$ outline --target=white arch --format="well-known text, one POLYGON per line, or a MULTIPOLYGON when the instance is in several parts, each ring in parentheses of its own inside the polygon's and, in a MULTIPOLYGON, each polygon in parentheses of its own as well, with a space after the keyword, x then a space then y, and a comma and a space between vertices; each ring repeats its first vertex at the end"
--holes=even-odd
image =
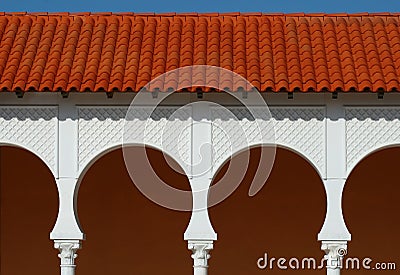
POLYGON ((123 144, 122 142, 120 143, 116 143, 110 144, 102 148, 94 153, 90 158, 83 166, 84 167, 79 167, 78 180, 78 186, 86 173, 94 163, 102 157, 111 152, 117 149, 119 149, 125 147, 145 147, 151 149, 153 149, 162 153, 169 158, 176 162, 185 173, 187 176, 187 171, 185 171, 185 165, 184 165, 176 158, 171 154, 164 150, 160 147, 156 145, 148 143, 127 143, 123 144))
POLYGON ((0 147, 5 146, 19 148, 24 150, 32 154, 36 157, 41 160, 42 163, 46 166, 53 176, 54 180, 56 177, 56 173, 47 161, 39 154, 33 150, 24 145, 6 141, 0 141, 0 147))
POLYGON ((78 183, 80 183, 86 173, 97 160, 109 153, 117 149, 123 148, 122 147, 122 143, 113 143, 115 144, 110 144, 98 150, 93 154, 91 156, 82 166, 78 163, 79 169, 77 177, 78 179, 78 183))
MULTIPOLYGON (((103 148, 96 153, 87 163, 80 173, 79 172, 77 183, 74 192, 74 210, 76 221, 80 228, 82 228, 79 221, 79 217, 77 209, 77 200, 80 186, 88 170, 102 157, 109 153, 118 149, 121 149, 125 147, 131 147, 147 148, 155 150, 164 154, 167 158, 171 158, 175 163, 179 165, 180 169, 184 172, 187 178, 187 173, 179 162, 174 157, 174 156, 163 150, 157 146, 151 144, 137 143, 121 144, 123 143, 116 143, 103 148)), ((143 195, 149 199, 151 198, 142 192, 143 195)), ((141 192, 140 188, 139 189, 141 192)))
POLYGON ((350 175, 358 165, 359 164, 366 158, 371 155, 377 152, 382 150, 396 147, 400 147, 400 142, 389 142, 391 143, 386 143, 375 146, 369 149, 359 156, 352 166, 347 169, 347 177, 346 177, 347 179, 350 175))
MULTIPOLYGON (((132 143, 126 144, 118 143, 114 143, 102 148, 92 155, 89 160, 85 163, 83 167, 79 167, 77 190, 74 192, 76 193, 75 197, 76 197, 79 189, 80 184, 86 173, 95 162, 105 155, 111 152, 124 146, 131 147, 144 147, 148 148, 153 149, 162 153, 169 158, 176 162, 179 166, 184 172, 187 177, 190 172, 185 170, 185 164, 180 163, 180 160, 156 145, 148 143, 132 143)), ((218 166, 213 168, 212 179, 216 178, 215 177, 222 168, 230 159, 254 148, 263 147, 268 147, 272 148, 275 146, 289 151, 299 156, 307 162, 317 173, 323 183, 323 179, 322 172, 314 162, 306 155, 302 152, 296 149, 285 144, 277 143, 273 144, 269 143, 254 143, 247 147, 241 148, 225 158, 218 166)), ((272 159, 275 160, 275 154, 272 159)))
MULTIPOLYGON (((325 196, 325 202, 326 210, 325 217, 323 221, 321 221, 322 225, 320 232, 324 230, 325 228, 329 227, 329 223, 331 222, 331 219, 328 219, 329 213, 329 198, 328 194, 329 190, 327 190, 321 172, 312 160, 303 153, 291 147, 284 144, 276 143, 272 144, 264 143, 260 143, 256 144, 252 144, 251 146, 237 150, 231 155, 224 160, 215 171, 212 178, 214 180, 216 176, 223 166, 232 158, 239 155, 244 152, 250 152, 251 149, 261 147, 272 147, 281 148, 289 151, 295 154, 300 157, 308 163, 318 175, 321 183, 324 188, 325 196)), ((259 190, 255 190, 254 195, 264 186, 260 185, 262 186, 258 186, 259 190)), ((252 191, 251 192, 252 185, 249 191, 250 196, 252 191)), ((347 229, 343 230, 346 231, 347 229)))
POLYGON ((261 152, 259 165, 253 179, 248 192, 249 196, 254 196, 262 189, 272 170, 275 160, 276 147, 278 147, 292 152, 306 161, 316 172, 323 186, 324 182, 319 171, 309 158, 300 152, 290 147, 284 145, 273 143, 254 143, 254 144, 236 151, 224 160, 213 172, 212 179, 211 181, 215 180, 216 175, 220 172, 222 168, 229 160, 246 152, 248 155, 245 156, 248 162, 244 162, 241 158, 238 162, 234 162, 229 165, 228 170, 224 175, 225 179, 229 183, 229 187, 222 190, 219 184, 211 186, 208 192, 215 191, 218 197, 208 203, 212 206, 231 195, 239 186, 247 171, 249 162, 250 150, 254 148, 266 148, 271 150, 269 159, 265 152, 261 152))
POLYGON ((23 145, 10 142, 6 142, 2 141, 0 143, 0 147, 7 147, 5 146, 12 147, 22 149, 30 154, 31 154, 36 157, 40 160, 42 164, 45 164, 45 166, 51 174, 53 177, 53 185, 54 183, 57 189, 57 195, 56 195, 58 200, 57 205, 58 203, 57 211, 57 215, 55 223, 53 227, 54 228, 57 224, 60 211, 61 196, 59 187, 57 183, 58 180, 55 174, 55 173, 46 161, 38 154, 32 150, 23 145))
MULTIPOLYGON (((342 186, 340 191, 341 195, 340 197, 341 199, 342 195, 345 191, 345 187, 348 182, 348 179, 351 174, 361 162, 362 162, 368 157, 380 151, 387 149, 398 147, 400 147, 400 142, 390 142, 392 143, 381 144, 377 146, 371 148, 363 153, 352 166, 351 169, 348 169, 346 179, 343 179, 341 184, 340 185, 342 186)), ((340 213, 342 217, 342 227, 347 228, 344 217, 343 213, 340 213)), ((351 236, 349 232, 347 233, 348 235, 347 240, 351 240, 351 236)), ((340 184, 334 184, 337 186, 340 184)), ((337 227, 337 225, 334 226, 337 227)))
POLYGON ((323 179, 323 173, 317 166, 313 161, 313 160, 308 157, 302 152, 285 144, 283 144, 278 142, 273 144, 269 143, 255 143, 247 147, 241 148, 235 151, 230 155, 225 158, 213 171, 212 179, 216 178, 215 177, 225 164, 232 158, 239 155, 245 151, 260 147, 275 147, 284 149, 294 153, 295 154, 306 160, 317 173, 321 180, 322 183, 323 179))
MULTIPOLYGON (((133 142, 124 144, 120 143, 115 143, 106 147, 104 147, 100 150, 90 159, 82 170, 79 174, 77 179, 77 183, 75 188, 73 197, 75 202, 74 208, 75 208, 74 212, 77 214, 76 207, 77 209, 76 203, 78 196, 80 186, 84 177, 86 173, 95 162, 105 155, 117 149, 129 148, 133 148, 135 147, 145 149, 152 149, 156 151, 161 152, 166 160, 170 159, 174 162, 169 165, 173 165, 177 164, 178 166, 176 171, 186 176, 189 182, 188 173, 183 165, 173 155, 159 147, 155 145, 147 143, 137 143, 133 142)), ((133 182, 142 194, 150 200, 153 200, 152 196, 153 194, 147 194, 147 192, 142 189, 141 183, 138 183, 132 179, 132 171, 130 171, 127 163, 125 165, 131 178, 133 182)), ((192 192, 190 191, 185 191, 173 188, 166 184, 169 189, 180 191, 178 192, 192 192)), ((154 174, 162 183, 164 181, 156 174, 154 174)), ((124 162, 128 161, 127 160, 124 155, 124 162)), ((147 164, 151 165, 150 162, 147 164)), ((79 220, 77 216, 78 222, 79 220)), ((172 191, 168 190, 166 191, 172 191)))

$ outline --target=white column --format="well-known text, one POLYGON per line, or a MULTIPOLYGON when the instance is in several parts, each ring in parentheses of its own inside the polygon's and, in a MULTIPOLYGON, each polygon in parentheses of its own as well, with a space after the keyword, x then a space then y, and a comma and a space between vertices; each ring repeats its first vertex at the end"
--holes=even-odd
POLYGON ((322 228, 318 235, 318 240, 323 241, 351 241, 351 235, 347 228, 343 215, 342 208, 342 195, 345 184, 346 179, 325 179, 323 181, 326 193, 327 205, 327 210, 325 220, 322 228))
POLYGON ((347 253, 347 242, 345 241, 323 241, 322 244, 321 249, 325 251, 326 255, 325 254, 324 258, 326 261, 327 275, 340 275, 340 271, 343 267, 343 259, 344 257, 347 253))
POLYGON ((58 256, 60 259, 61 275, 74 275, 75 273, 75 259, 77 256, 76 251, 81 248, 81 242, 78 240, 55 240, 54 243, 54 247, 60 251, 60 255, 59 253, 58 256))
POLYGON ((192 105, 193 118, 191 147, 192 161, 192 168, 190 172, 189 179, 191 187, 193 204, 192 215, 188 226, 184 234, 184 240, 191 241, 193 240, 212 241, 217 239, 217 235, 214 230, 210 221, 208 213, 208 192, 212 179, 212 139, 211 134, 212 129, 210 115, 210 107, 208 102, 197 102, 192 105))
POLYGON ((58 216, 54 227, 50 235, 50 239, 55 240, 84 240, 84 235, 79 224, 76 208, 77 191, 79 187, 78 182, 78 111, 71 97, 66 99, 59 97, 58 132, 58 161, 59 175, 56 180, 59 198, 59 207, 58 216))
POLYGON ((327 108, 326 129, 326 143, 327 147, 326 166, 326 177, 323 181, 326 193, 327 203, 327 210, 325 220, 322 228, 318 235, 318 240, 322 241, 321 249, 325 251, 326 255, 324 257, 326 261, 327 275, 340 275, 340 271, 343 266, 343 259, 347 252, 347 241, 351 241, 351 235, 346 226, 342 209, 342 196, 346 180, 346 130, 344 102, 340 99, 332 100, 330 95, 327 94, 325 99, 327 108))
POLYGON ((318 235, 318 240, 323 241, 333 241, 337 240, 342 241, 351 241, 351 235, 346 226, 342 211, 342 195, 346 180, 346 136, 345 111, 343 103, 340 98, 335 100, 331 100, 331 95, 327 94, 325 97, 327 111, 326 126, 326 144, 327 148, 326 163, 326 176, 323 180, 326 193, 327 203, 327 210, 325 220, 322 228, 318 235))
POLYGON ((78 187, 78 116, 77 109, 71 98, 65 99, 59 98, 58 153, 58 159, 59 175, 56 180, 59 198, 59 207, 57 219, 53 229, 50 235, 50 239, 54 240, 54 247, 60 251, 59 257, 61 261, 61 275, 75 275, 75 265, 76 251, 81 248, 81 242, 85 237, 80 227, 77 214, 76 205, 76 199, 78 187))
POLYGON ((59 197, 59 207, 57 219, 53 229, 50 235, 50 239, 55 240, 83 240, 85 236, 81 230, 79 225, 76 207, 76 201, 77 187, 78 181, 74 178, 61 178, 56 180, 59 197))
POLYGON ((193 251, 192 257, 194 261, 194 275, 207 275, 208 261, 210 257, 209 251, 213 248, 213 241, 217 239, 217 235, 212 227, 208 213, 208 192, 212 179, 212 162, 211 131, 210 108, 208 102, 198 102, 193 105, 193 118, 191 147, 192 153, 192 166, 191 175, 189 175, 192 192, 193 206, 192 215, 188 226, 184 234, 184 239, 188 241, 188 248, 193 251))
POLYGON ((212 241, 208 241, 198 240, 199 241, 191 240, 193 241, 188 241, 188 248, 193 252, 192 256, 194 264, 193 266, 194 270, 194 275, 207 275, 208 271, 208 260, 210 257, 209 251, 213 249, 213 243, 212 241))

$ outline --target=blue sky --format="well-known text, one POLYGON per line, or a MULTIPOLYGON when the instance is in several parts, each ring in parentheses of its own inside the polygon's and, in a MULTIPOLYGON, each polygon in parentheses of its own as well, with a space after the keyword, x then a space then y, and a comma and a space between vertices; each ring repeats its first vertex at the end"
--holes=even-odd
POLYGON ((171 0, 142 0, 138 1, 130 0, 0 0, 0 11, 26 11, 30 12, 41 11, 57 12, 58 11, 68 11, 73 12, 86 11, 99 12, 103 11, 122 12, 126 11, 141 12, 230 12, 234 11, 249 12, 257 11, 266 12, 283 12, 287 13, 296 12, 324 12, 328 13, 345 12, 349 13, 362 12, 380 12, 384 11, 395 12, 400 12, 400 0, 386 0, 375 1, 367 0, 331 0, 327 1, 319 0, 276 0, 272 1, 268 0, 200 0, 196 1, 192 0, 181 1, 171 0))

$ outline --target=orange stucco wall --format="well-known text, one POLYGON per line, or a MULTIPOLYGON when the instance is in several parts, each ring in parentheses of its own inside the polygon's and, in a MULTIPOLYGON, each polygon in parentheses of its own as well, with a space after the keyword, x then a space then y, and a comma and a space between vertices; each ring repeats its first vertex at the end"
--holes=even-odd
POLYGON ((49 240, 49 234, 53 227, 57 216, 58 206, 58 196, 55 182, 51 173, 42 161, 32 154, 24 150, 10 147, 0 147, 0 175, 1 189, 0 193, 1 215, 0 222, 1 226, 0 251, 1 264, 0 269, 0 275, 18 275, 29 274, 34 275, 59 274, 59 261, 57 257, 58 251, 53 248, 53 242, 49 240))
POLYGON ((349 252, 348 257, 372 258, 373 263, 394 262, 398 269, 393 271, 385 270, 347 270, 345 274, 383 274, 387 275, 392 274, 399 274, 400 270, 400 257, 398 252, 398 248, 400 244, 400 178, 399 174, 400 152, 400 148, 392 148, 377 152, 364 159, 352 172, 348 178, 344 191, 343 198, 343 209, 347 225, 352 235, 352 241, 348 244, 349 252))
MULTIPOLYGON (((323 255, 316 240, 318 232, 323 223, 326 209, 325 202, 325 195, 322 183, 314 169, 303 159, 294 153, 281 149, 277 150, 275 165, 268 180, 261 191, 254 197, 249 197, 247 193, 258 164, 259 150, 254 148, 251 152, 251 162, 247 173, 242 183, 236 192, 224 202, 210 209, 210 215, 214 226, 219 234, 219 239, 212 254, 210 269, 211 274, 279 274, 283 273, 302 274, 311 274, 309 270, 302 271, 278 270, 276 266, 272 269, 268 268, 261 270, 257 267, 257 260, 266 253, 271 257, 284 257, 288 259, 292 257, 313 257, 320 259, 323 255)), ((311 272, 315 274, 325 274, 319 270, 311 272)))
MULTIPOLYGON (((325 274, 323 270, 307 271, 258 270, 256 260, 266 252, 271 257, 315 257, 319 260, 323 255, 315 238, 323 222, 326 208, 324 191, 318 175, 306 161, 294 153, 279 148, 276 158, 276 164, 264 188, 253 198, 247 197, 248 188, 257 163, 258 149, 253 149, 252 162, 242 184, 235 193, 223 202, 210 209, 210 216, 219 238, 211 254, 210 265, 210 274, 325 274)), ((78 251, 77 274, 85 275, 94 274, 192 274, 192 261, 182 236, 190 217, 189 213, 168 210, 154 204, 142 195, 131 182, 124 165, 121 150, 116 150, 99 159, 83 177, 78 198, 79 217, 83 229, 87 235, 87 240, 83 242, 83 249, 78 251)), ((2 146, 0 153, 1 207, 1 275, 44 274, 59 274, 57 253, 48 237, 57 216, 57 192, 51 173, 39 159, 24 150, 2 146)), ((343 199, 344 212, 347 224, 353 236, 353 241, 349 243, 349 256, 367 256, 376 260, 397 262, 400 266, 397 249, 400 243, 398 215, 400 208, 397 198, 400 190, 396 166, 399 161, 400 149, 388 149, 371 155, 355 168, 348 180, 343 199)), ((188 190, 188 182, 185 177, 171 170, 163 163, 161 154, 154 151, 150 153, 159 173, 176 187, 188 190)), ((367 271, 344 270, 343 274, 363 274, 367 271)), ((213 184, 217 184, 226 169, 222 169, 213 184)), ((396 274, 386 270, 385 274, 396 274)))

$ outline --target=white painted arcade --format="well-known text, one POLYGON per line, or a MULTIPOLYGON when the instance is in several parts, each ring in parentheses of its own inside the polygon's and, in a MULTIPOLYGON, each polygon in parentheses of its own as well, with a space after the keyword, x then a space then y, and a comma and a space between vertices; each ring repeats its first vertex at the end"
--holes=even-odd
MULTIPOLYGON (((57 93, 26 93, 23 98, 18 98, 12 93, 0 93, 0 140, 2 144, 23 147, 41 158, 52 172, 56 181, 59 195, 59 209, 57 221, 50 235, 60 253, 62 275, 73 275, 75 271, 74 259, 85 238, 84 229, 80 227, 75 203, 80 181, 89 167, 101 156, 122 144, 125 113, 135 94, 127 93, 115 93, 113 98, 108 98, 102 93, 72 93, 66 98, 57 93)), ((344 255, 351 237, 342 214, 341 198, 346 179, 356 165, 366 156, 379 149, 400 144, 400 94, 387 94, 381 99, 375 94, 340 94, 334 99, 331 94, 295 93, 293 99, 289 99, 286 93, 266 93, 262 95, 270 108, 275 131, 275 140, 278 145, 296 152, 311 163, 320 176, 325 188, 327 197, 327 210, 325 220, 318 237, 327 258, 327 273, 331 275, 340 273, 339 261, 344 255)), ((229 131, 229 119, 207 102, 215 102, 225 106, 240 118, 244 126, 251 122, 242 111, 243 107, 226 94, 218 93, 204 93, 200 100, 195 93, 179 93, 165 101, 158 110, 157 118, 149 122, 153 126, 149 133, 148 144, 160 149, 161 131, 164 126, 173 128, 182 123, 191 125, 186 132, 170 138, 178 139, 180 148, 176 148, 190 164, 197 162, 196 146, 206 141, 211 143, 214 149, 202 156, 209 166, 214 165, 211 172, 199 176, 191 169, 185 170, 193 191, 209 187, 213 178, 213 174, 232 154, 225 136, 218 133, 218 129, 208 122, 222 124, 229 131), (205 102, 198 108, 188 109, 188 115, 178 120, 168 121, 168 114, 180 107, 191 102, 205 102), (206 122, 201 124, 191 124, 192 120, 206 122)), ((207 274, 208 260, 217 236, 218 228, 213 228, 206 210, 194 211, 183 238, 188 242, 188 248, 193 251, 194 275, 207 274)), ((207 206, 207 193, 198 191, 193 197, 193 205, 207 206)), ((243 100, 248 105, 256 104, 250 92, 243 100)), ((149 93, 149 104, 153 97, 149 93)))

